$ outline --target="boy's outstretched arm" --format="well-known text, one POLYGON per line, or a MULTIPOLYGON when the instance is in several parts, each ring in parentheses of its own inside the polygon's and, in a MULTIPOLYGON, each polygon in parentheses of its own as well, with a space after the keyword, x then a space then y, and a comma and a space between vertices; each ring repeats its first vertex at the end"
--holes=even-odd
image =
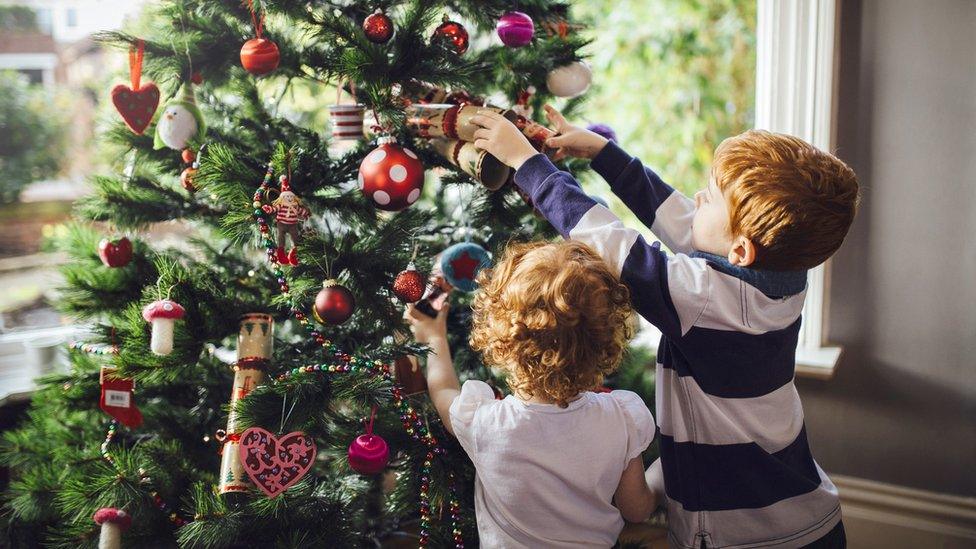
POLYGON ((694 201, 668 185, 652 170, 644 166, 640 160, 629 155, 614 143, 594 133, 568 123, 562 114, 549 105, 545 105, 546 115, 558 135, 549 139, 545 144, 565 155, 591 159, 591 167, 609 183, 611 189, 634 214, 667 246, 676 253, 690 253, 693 249, 691 239, 691 225, 695 210, 694 201))
POLYGON ((416 310, 413 305, 408 306, 404 316, 411 324, 416 340, 427 345, 430 349, 427 362, 426 375, 429 395, 446 430, 454 434, 449 412, 452 403, 460 393, 460 383, 454 368, 446 335, 446 318, 449 305, 445 303, 436 317, 432 319, 416 310))
POLYGON ((630 289, 632 302, 636 311, 670 337, 680 336, 704 307, 706 271, 695 267, 686 256, 669 259, 658 244, 649 245, 638 231, 627 227, 608 209, 598 204, 582 190, 578 183, 569 173, 558 170, 545 155, 536 153, 514 125, 498 114, 473 116, 472 121, 484 127, 477 132, 475 145, 488 151, 510 166, 516 167, 515 183, 528 194, 539 210, 564 238, 580 241, 590 245, 615 271, 630 289))

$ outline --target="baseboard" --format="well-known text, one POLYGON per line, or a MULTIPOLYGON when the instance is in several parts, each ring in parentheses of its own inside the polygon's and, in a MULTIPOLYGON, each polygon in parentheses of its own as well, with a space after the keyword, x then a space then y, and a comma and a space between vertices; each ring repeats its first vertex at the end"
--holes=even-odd
POLYGON ((976 547, 976 499, 927 491, 842 475, 830 475, 840 494, 844 520, 851 548, 910 548, 920 547, 971 548, 976 547))

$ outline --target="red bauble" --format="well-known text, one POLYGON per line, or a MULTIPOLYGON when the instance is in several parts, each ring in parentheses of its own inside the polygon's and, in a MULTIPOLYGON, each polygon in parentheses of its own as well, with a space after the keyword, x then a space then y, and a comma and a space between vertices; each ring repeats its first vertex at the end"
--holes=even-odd
POLYGON ((383 438, 375 434, 364 434, 357 437, 350 445, 348 451, 348 461, 351 468, 361 474, 371 475, 384 471, 389 461, 389 447, 383 438))
POLYGON ((400 272, 394 280, 392 289, 395 296, 406 303, 414 303, 420 300, 423 296, 426 285, 425 277, 410 263, 406 269, 400 272))
POLYGON ((245 42, 240 51, 240 57, 242 65, 249 73, 260 76, 275 70, 279 66, 280 56, 277 45, 272 41, 265 38, 255 38, 245 42))
POLYGON ((191 193, 195 192, 197 190, 192 179, 197 171, 198 170, 192 167, 186 167, 181 174, 180 178, 181 186, 186 190, 191 193))
POLYGON ((328 280, 323 283, 323 288, 316 296, 313 312, 315 317, 320 323, 337 325, 343 323, 351 317, 355 308, 355 300, 351 292, 346 288, 333 280, 328 280))
POLYGON ((393 22, 381 9, 377 9, 374 13, 365 18, 363 25, 363 30, 368 40, 375 43, 386 43, 392 36, 394 31, 393 22))
POLYGON ((99 243, 98 252, 100 259, 106 266, 114 268, 126 266, 131 260, 133 251, 131 242, 127 238, 123 237, 115 241, 104 239, 99 243))
POLYGON ((361 191, 373 201, 377 208, 388 211, 399 211, 409 206, 418 200, 422 192, 424 181, 424 167, 415 153, 396 144, 392 138, 380 138, 380 145, 366 156, 361 163, 358 178, 361 191))
POLYGON ((445 15, 443 23, 436 28, 431 39, 432 42, 439 43, 450 49, 459 56, 465 53, 469 45, 469 36, 467 31, 460 23, 449 20, 445 15))

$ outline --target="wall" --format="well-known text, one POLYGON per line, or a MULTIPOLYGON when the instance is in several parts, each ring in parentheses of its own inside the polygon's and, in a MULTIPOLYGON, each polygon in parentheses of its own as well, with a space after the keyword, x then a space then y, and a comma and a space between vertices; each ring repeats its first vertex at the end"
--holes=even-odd
POLYGON ((798 380, 814 452, 821 465, 829 472, 964 496, 976 495, 976 189, 976 1, 845 0, 841 16, 838 154, 857 171, 863 190, 863 206, 847 240, 832 263, 828 339, 845 347, 835 379, 828 381, 798 380))

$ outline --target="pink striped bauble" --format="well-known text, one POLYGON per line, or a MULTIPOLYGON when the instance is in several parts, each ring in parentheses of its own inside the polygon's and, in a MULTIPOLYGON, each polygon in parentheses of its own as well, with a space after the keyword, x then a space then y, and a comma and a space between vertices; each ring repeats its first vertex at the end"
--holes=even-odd
POLYGON ((354 104, 344 105, 339 104, 329 106, 330 115, 332 126, 332 138, 338 140, 356 140, 363 137, 363 124, 364 108, 362 105, 354 104))
POLYGON ((534 34, 534 23, 530 16, 522 12, 516 11, 511 11, 504 14, 499 20, 496 27, 496 32, 503 43, 507 46, 516 48, 528 45, 531 41, 534 34))

